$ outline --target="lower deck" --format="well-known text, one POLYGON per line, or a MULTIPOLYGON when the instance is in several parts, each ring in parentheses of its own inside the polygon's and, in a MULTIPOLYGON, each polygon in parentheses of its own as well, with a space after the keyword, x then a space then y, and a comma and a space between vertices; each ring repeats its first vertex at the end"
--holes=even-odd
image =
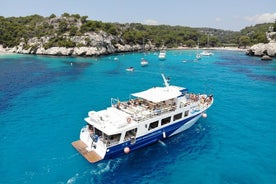
POLYGON ((102 158, 94 151, 89 151, 85 148, 87 148, 87 146, 83 141, 80 140, 72 142, 73 147, 85 158, 91 163, 94 163, 99 161, 103 159, 104 158, 102 158))

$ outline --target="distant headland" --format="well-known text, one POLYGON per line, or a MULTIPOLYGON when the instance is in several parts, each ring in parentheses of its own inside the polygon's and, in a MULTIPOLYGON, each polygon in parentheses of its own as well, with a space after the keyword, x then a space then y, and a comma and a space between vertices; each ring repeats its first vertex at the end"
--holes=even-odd
POLYGON ((23 17, 4 17, 0 16, 0 48, 0 53, 9 53, 32 54, 45 55, 68 56, 96 56, 127 52, 152 51, 161 49, 182 48, 186 49, 200 47, 198 48, 243 50, 255 44, 263 43, 272 45, 272 49, 267 49, 264 51, 256 51, 253 46, 246 52, 250 55, 266 55, 275 56, 276 45, 272 43, 276 40, 276 34, 272 34, 276 29, 276 23, 268 23, 247 27, 239 31, 231 31, 208 28, 195 28, 180 26, 158 25, 145 25, 138 23, 128 23, 124 24, 116 23, 104 23, 100 21, 87 20, 88 16, 81 16, 78 14, 71 14, 65 13, 58 17, 53 14, 48 17, 43 17, 39 15, 34 15, 23 17), (270 34, 269 39, 266 34, 270 34))

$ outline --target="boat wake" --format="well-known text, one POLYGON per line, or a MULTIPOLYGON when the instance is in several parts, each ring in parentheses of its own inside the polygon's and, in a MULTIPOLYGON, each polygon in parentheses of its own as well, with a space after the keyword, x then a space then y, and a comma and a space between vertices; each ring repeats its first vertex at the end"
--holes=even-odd
POLYGON ((118 159, 112 160, 110 160, 106 163, 101 163, 97 164, 97 168, 99 169, 94 170, 93 169, 90 173, 94 175, 101 175, 108 172, 114 172, 112 171, 116 170, 117 166, 118 168, 121 162, 123 160, 119 158, 118 159))
POLYGON ((91 178, 90 179, 90 183, 102 183, 103 180, 104 182, 103 175, 104 175, 112 173, 116 171, 117 169, 121 164, 122 159, 119 158, 114 160, 109 160, 108 162, 98 163, 91 171, 89 167, 89 169, 84 171, 79 174, 80 173, 77 173, 73 176, 67 180, 66 184, 83 183, 85 182, 83 181, 87 181, 87 177, 91 178))
POLYGON ((79 176, 78 172, 77 174, 76 172, 75 176, 71 177, 66 183, 68 184, 72 184, 76 182, 76 181, 79 176))

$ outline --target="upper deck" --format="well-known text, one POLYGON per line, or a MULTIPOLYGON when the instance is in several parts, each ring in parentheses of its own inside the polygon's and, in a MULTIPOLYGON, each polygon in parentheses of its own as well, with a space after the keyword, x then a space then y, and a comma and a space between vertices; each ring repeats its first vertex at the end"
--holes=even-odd
POLYGON ((94 126, 109 135, 115 134, 121 132, 121 129, 125 129, 127 126, 132 127, 136 124, 141 122, 146 121, 152 118, 161 116, 167 113, 173 112, 178 109, 182 109, 186 108, 189 109, 193 107, 199 108, 198 103, 204 105, 207 95, 185 94, 185 95, 175 98, 168 99, 163 101, 154 102, 141 98, 137 98, 131 99, 127 101, 122 101, 122 102, 117 99, 112 99, 112 107, 97 112, 93 111, 89 111, 89 117, 85 119, 88 123, 94 126))
POLYGON ((169 85, 169 81, 162 73, 162 77, 165 85, 164 87, 155 87, 136 93, 131 94, 133 98, 129 100, 121 102, 119 99, 111 99, 111 107, 97 112, 91 111, 88 113, 89 117, 85 119, 87 122, 103 132, 108 135, 110 135, 122 132, 122 129, 126 129, 128 127, 134 127, 139 123, 144 122, 152 118, 157 117, 162 118, 164 114, 176 111, 180 109, 183 111, 189 111, 186 114, 191 110, 194 111, 203 111, 208 105, 206 106, 205 98, 207 98, 207 95, 202 95, 188 94, 187 89, 182 87, 169 85))

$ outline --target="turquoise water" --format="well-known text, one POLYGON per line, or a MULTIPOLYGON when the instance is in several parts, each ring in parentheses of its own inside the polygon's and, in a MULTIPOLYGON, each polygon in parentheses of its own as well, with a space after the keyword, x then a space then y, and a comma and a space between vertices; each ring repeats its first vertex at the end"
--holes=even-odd
POLYGON ((225 51, 214 51, 214 57, 204 57, 198 61, 194 61, 195 51, 191 50, 185 51, 167 51, 167 60, 161 62, 157 58, 157 53, 134 53, 100 57, 100 58, 49 57, 37 56, 13 55, 0 56, 0 183, 143 183, 240 183, 244 184, 261 183, 276 183, 276 61, 262 61, 258 58, 246 56, 243 52, 225 51), (83 120, 89 110, 99 110, 110 105, 110 97, 116 97, 127 100, 129 94, 155 86, 162 85, 161 72, 171 78, 171 84, 183 86, 196 93, 210 93, 214 95, 215 102, 208 112, 208 118, 199 120, 192 128, 163 142, 150 146, 116 159, 105 161, 91 165, 71 146, 71 142, 78 139, 81 127, 85 124, 83 120), (142 57, 149 61, 148 67, 140 67, 140 61, 142 57), (135 72, 129 72, 125 70, 128 66, 134 66, 135 72))

